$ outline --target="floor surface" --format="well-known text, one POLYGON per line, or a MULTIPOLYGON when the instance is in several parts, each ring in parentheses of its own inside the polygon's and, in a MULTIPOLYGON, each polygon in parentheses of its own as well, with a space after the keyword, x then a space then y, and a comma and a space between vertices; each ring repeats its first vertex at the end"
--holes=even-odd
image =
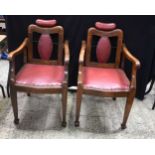
MULTIPOLYGON (((20 124, 17 126, 14 125, 13 120, 13 114, 11 105, 10 98, 3 99, 1 91, 0 94, 0 138, 11 138, 15 139, 18 138, 22 139, 29 138, 47 138, 45 139, 52 138, 56 139, 59 138, 63 139, 66 138, 87 138, 105 139, 126 138, 155 138, 155 111, 152 110, 152 105, 155 98, 155 92, 153 91, 142 101, 135 99, 128 121, 127 125, 127 129, 123 130, 120 129, 120 125, 123 117, 123 113, 125 104, 125 98, 119 98, 115 101, 112 100, 112 98, 108 98, 88 96, 84 95, 83 97, 80 118, 81 123, 79 128, 74 127, 76 93, 68 93, 67 123, 67 127, 62 129, 61 124, 61 95, 53 95, 33 94, 29 97, 24 93, 18 93, 19 112, 20 124)), ((0 60, 0 83, 6 87, 7 74, 8 70, 8 62, 0 60)))

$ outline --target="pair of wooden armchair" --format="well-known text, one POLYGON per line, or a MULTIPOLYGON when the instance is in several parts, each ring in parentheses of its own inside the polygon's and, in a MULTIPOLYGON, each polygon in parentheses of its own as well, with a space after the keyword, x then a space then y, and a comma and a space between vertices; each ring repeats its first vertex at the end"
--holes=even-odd
MULTIPOLYGON (((10 88, 12 105, 14 114, 14 123, 17 124, 19 123, 18 114, 17 95, 17 91, 27 92, 27 94, 34 93, 58 93, 62 94, 62 126, 65 127, 66 125, 67 92, 68 70, 68 65, 70 57, 69 54, 69 46, 68 41, 64 41, 64 31, 63 27, 55 25, 58 23, 54 20, 37 20, 35 25, 33 24, 28 27, 28 36, 20 46, 16 50, 11 52, 9 56, 11 67, 10 88), (15 57, 20 54, 24 54, 24 65, 16 74, 15 69, 15 57)), ((117 97, 127 97, 127 102, 125 108, 124 116, 122 126, 123 130, 126 126, 127 119, 132 105, 135 94, 136 88, 136 71, 140 64, 138 60, 133 56, 129 52, 123 43, 123 34, 122 30, 116 28, 116 24, 106 24, 97 22, 95 27, 89 28, 88 33, 87 42, 83 41, 82 46, 80 53, 79 60, 78 87, 77 93, 76 114, 75 126, 79 126, 79 118, 82 94, 88 94, 100 96, 117 97), (125 58, 132 62, 132 74, 130 81, 123 70, 123 65, 125 58), (113 63, 107 63, 110 58, 111 52, 113 50, 115 50, 116 57, 113 63), (115 41, 111 40, 114 36, 116 43, 113 48, 110 43, 115 41), (96 37, 94 43, 98 43, 96 48, 93 44, 93 37, 96 37), (91 55, 92 51, 97 52, 95 56, 91 55), (91 61, 91 57, 96 58, 96 60, 91 61)))

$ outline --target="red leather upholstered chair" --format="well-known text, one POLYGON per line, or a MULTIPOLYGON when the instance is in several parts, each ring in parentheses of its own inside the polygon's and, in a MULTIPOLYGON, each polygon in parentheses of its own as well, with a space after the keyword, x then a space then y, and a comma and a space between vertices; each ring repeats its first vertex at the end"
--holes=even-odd
POLYGON ((64 42, 64 30, 62 26, 57 26, 56 20, 36 20, 36 25, 32 24, 28 26, 28 36, 18 48, 9 54, 9 59, 11 63, 11 70, 10 87, 11 99, 14 115, 15 120, 14 121, 15 125, 19 123, 18 114, 17 95, 17 91, 25 92, 29 94, 32 93, 46 93, 50 94, 54 93, 58 93, 62 94, 62 126, 66 127, 66 117, 67 95, 67 90, 68 72, 69 52, 69 48, 68 41, 64 42), (24 54, 24 64, 20 70, 15 75, 15 59, 17 55, 22 53, 24 54), (52 58, 53 54, 55 54, 55 59, 52 58), (57 40, 53 38, 57 36, 57 40), (38 53, 37 57, 35 53, 38 53))
POLYGON ((79 118, 82 96, 82 94, 86 94, 100 96, 113 97, 114 99, 117 97, 126 97, 127 99, 125 108, 123 121, 121 125, 122 129, 126 129, 126 124, 133 102, 135 94, 136 88, 136 73, 137 69, 140 65, 140 63, 128 50, 123 43, 123 31, 119 29, 116 29, 116 24, 112 23, 103 23, 97 22, 94 27, 88 28, 87 42, 83 41, 80 53, 79 60, 78 84, 77 96, 76 109, 76 115, 75 126, 79 126, 79 118), (123 68, 123 64, 126 59, 130 61, 132 65, 131 79, 128 79, 123 68), (112 51, 114 51, 115 56, 113 62, 110 62, 112 51), (92 59, 96 56, 96 60, 92 59), (113 42, 113 47, 112 45, 113 42))

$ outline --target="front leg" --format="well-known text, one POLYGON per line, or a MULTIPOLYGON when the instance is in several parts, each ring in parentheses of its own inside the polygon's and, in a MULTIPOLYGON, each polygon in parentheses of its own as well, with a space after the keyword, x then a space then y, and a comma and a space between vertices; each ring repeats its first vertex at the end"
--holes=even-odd
POLYGON ((11 100, 13 110, 14 116, 14 122, 16 125, 19 124, 18 111, 17 98, 17 92, 14 87, 15 86, 10 86, 10 90, 11 100))
POLYGON ((127 99, 125 107, 123 121, 121 125, 121 128, 124 129, 126 128, 126 123, 128 119, 129 114, 131 110, 132 104, 133 106, 133 102, 135 95, 135 90, 131 90, 131 91, 128 96, 127 99))

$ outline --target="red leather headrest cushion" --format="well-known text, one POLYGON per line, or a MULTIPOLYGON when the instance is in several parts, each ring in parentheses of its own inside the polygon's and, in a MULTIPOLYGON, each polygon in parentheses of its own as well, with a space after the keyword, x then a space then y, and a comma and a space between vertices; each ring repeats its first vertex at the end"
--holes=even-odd
POLYGON ((108 31, 113 30, 116 28, 116 24, 114 23, 108 23, 96 22, 95 25, 96 28, 100 30, 108 31))
POLYGON ((55 20, 49 20, 37 19, 36 22, 37 25, 43 27, 52 27, 56 25, 57 23, 57 21, 55 20))

